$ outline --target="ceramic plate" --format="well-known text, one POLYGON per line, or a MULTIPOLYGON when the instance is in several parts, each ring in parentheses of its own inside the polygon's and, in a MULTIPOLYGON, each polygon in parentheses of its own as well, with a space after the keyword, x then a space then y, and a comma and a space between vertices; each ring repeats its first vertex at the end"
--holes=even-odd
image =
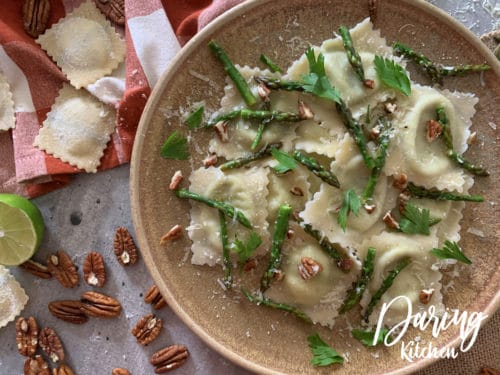
MULTIPOLYGON (((166 137, 176 128, 186 135, 187 130, 176 115, 179 108, 186 108, 193 102, 204 100, 209 108, 217 108, 222 95, 225 78, 223 70, 206 46, 213 37, 223 46, 234 62, 241 65, 258 66, 261 52, 272 56, 279 65, 286 66, 304 52, 309 44, 317 44, 331 37, 341 24, 352 27, 368 16, 368 1, 334 0, 296 0, 280 1, 264 0, 247 2, 218 18, 186 45, 156 86, 143 114, 135 143, 131 168, 131 204, 137 239, 150 272, 171 307, 195 333, 218 352, 244 367, 259 373, 330 373, 332 368, 320 369, 312 367, 309 362, 311 357, 306 337, 316 331, 340 353, 348 353, 348 362, 334 368, 337 374, 409 373, 427 364, 429 359, 410 363, 400 359, 400 347, 367 349, 351 338, 341 318, 333 330, 309 325, 281 312, 253 305, 240 298, 237 293, 224 294, 216 280, 222 275, 220 267, 191 266, 188 255, 190 243, 187 236, 166 246, 159 246, 159 238, 175 224, 188 225, 190 202, 176 198, 167 188, 174 171, 179 169, 188 177, 193 165, 199 166, 204 156, 192 150, 193 162, 161 159, 159 151, 166 137)), ((415 47, 434 59, 448 64, 489 62, 495 70, 462 78, 446 78, 445 88, 474 93, 480 98, 472 130, 478 132, 478 140, 468 155, 474 160, 482 160, 493 174, 487 178, 477 178, 472 193, 485 195, 487 203, 467 205, 462 223, 461 244, 473 262, 454 282, 454 292, 446 295, 445 302, 448 307, 493 314, 499 302, 500 266, 496 244, 495 196, 499 162, 494 158, 496 117, 500 93, 499 66, 493 56, 481 42, 460 24, 436 8, 422 1, 411 0, 386 0, 379 2, 375 25, 390 44, 396 40, 415 47)), ((457 344, 458 330, 449 329, 436 338, 420 336, 437 347, 457 344)), ((196 146, 203 147, 207 141, 207 132, 200 131, 193 134, 196 146)), ((409 64, 412 78, 424 83, 429 83, 409 64)))

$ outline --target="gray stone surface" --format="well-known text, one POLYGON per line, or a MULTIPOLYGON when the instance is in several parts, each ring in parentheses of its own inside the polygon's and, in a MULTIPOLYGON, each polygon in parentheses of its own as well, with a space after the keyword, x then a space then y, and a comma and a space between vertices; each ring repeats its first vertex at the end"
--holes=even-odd
MULTIPOLYGON (((93 289, 80 280, 80 285, 74 289, 63 289, 56 280, 40 280, 14 267, 12 271, 31 297, 23 315, 36 317, 40 326, 51 326, 59 333, 67 352, 67 361, 79 375, 109 375, 114 367, 127 367, 133 375, 154 373, 148 361, 150 355, 159 348, 174 343, 185 343, 190 349, 191 357, 183 367, 175 371, 176 374, 244 374, 248 373, 223 358, 209 348, 196 336, 167 308, 157 311, 157 315, 163 319, 165 327, 160 336, 151 345, 144 347, 137 344, 130 331, 140 317, 153 311, 151 307, 143 302, 143 293, 153 283, 141 258, 136 265, 125 268, 118 264, 112 251, 114 231, 119 226, 125 226, 133 233, 129 202, 128 164, 121 167, 94 175, 78 175, 68 187, 48 194, 35 200, 41 209, 47 225, 47 232, 41 249, 34 258, 44 260, 48 253, 61 249, 66 250, 80 268, 85 255, 92 250, 100 252, 105 258, 108 279, 105 287, 96 289, 120 299, 124 308, 119 318, 108 320, 91 319, 86 325, 77 326, 56 319, 47 310, 48 302, 57 299, 76 299, 82 292, 93 289)), ((489 4, 494 5, 496 1, 466 1, 432 0, 431 2, 441 7, 467 25, 478 35, 494 28, 495 20, 485 9, 489 4)), ((12 323, 0 330, 0 375, 22 374, 24 358, 19 355, 15 346, 15 328, 12 323)))

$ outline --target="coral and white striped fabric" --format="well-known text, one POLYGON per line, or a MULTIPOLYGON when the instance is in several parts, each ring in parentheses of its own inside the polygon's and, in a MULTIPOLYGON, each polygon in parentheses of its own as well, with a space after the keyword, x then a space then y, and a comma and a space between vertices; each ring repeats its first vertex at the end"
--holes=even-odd
MULTIPOLYGON (((126 24, 124 30, 116 29, 126 40, 126 62, 109 77, 105 77, 88 86, 87 90, 104 102, 117 108, 116 130, 105 151, 99 170, 104 170, 126 163, 130 160, 134 138, 141 113, 153 87, 176 53, 195 33, 224 11, 241 2, 241 0, 125 0, 125 10, 126 24)), ((70 182, 70 175, 82 172, 76 168, 33 147, 33 142, 63 83, 68 80, 51 59, 23 29, 21 15, 22 1, 3 1, 0 19, 0 69, 12 89, 17 127, 8 131, 0 131, 0 192, 13 192, 32 198, 63 186, 70 182)), ((56 23, 63 17, 81 4, 84 0, 51 0, 51 14, 49 25, 56 23)))

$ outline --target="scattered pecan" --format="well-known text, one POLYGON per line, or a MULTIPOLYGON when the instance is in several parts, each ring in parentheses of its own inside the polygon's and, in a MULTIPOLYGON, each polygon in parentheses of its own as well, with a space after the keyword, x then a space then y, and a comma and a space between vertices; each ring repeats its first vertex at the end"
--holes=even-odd
POLYGON ((33 275, 43 279, 48 279, 52 278, 52 275, 46 266, 38 262, 32 260, 28 260, 20 265, 19 267, 32 274, 33 275))
POLYGON ((152 305, 154 309, 160 309, 165 306, 166 306, 166 302, 162 296, 157 286, 156 285, 152 285, 148 291, 147 291, 145 296, 144 299, 145 302, 152 305))
POLYGON ((347 258, 343 258, 337 262, 340 269, 344 271, 348 271, 352 268, 353 264, 353 260, 350 258, 349 258, 345 257, 347 258))
POLYGON ((16 340, 17 348, 20 354, 24 356, 30 357, 34 355, 37 349, 38 343, 38 336, 39 332, 37 323, 34 317, 30 317, 27 319, 23 317, 19 317, 16 322, 16 340))
POLYGON ((65 251, 61 250, 55 253, 49 254, 47 258, 47 266, 51 274, 59 281, 61 285, 67 288, 72 288, 78 286, 78 273, 76 267, 71 259, 65 251))
POLYGON ((203 164, 205 168, 207 168, 211 166, 213 166, 217 164, 218 159, 216 154, 212 154, 208 156, 203 160, 203 164))
POLYGON ((301 260, 300 264, 298 266, 298 272, 302 279, 307 280, 308 280, 314 277, 321 272, 322 272, 323 268, 323 267, 320 263, 313 259, 309 257, 302 257, 301 260))
POLYGON ((118 316, 121 312, 122 308, 120 302, 112 297, 108 296, 104 294, 92 291, 89 291, 82 294, 81 299, 82 304, 80 309, 85 315, 94 317, 111 318, 118 316))
POLYGON ((278 282, 284 279, 285 275, 285 273, 281 270, 274 270, 273 277, 274 280, 278 282))
POLYGON ((119 227, 116 231, 113 245, 114 247, 114 252, 119 263, 125 266, 131 264, 136 264, 138 257, 138 252, 136 246, 132 237, 128 230, 124 227, 119 227))
POLYGON ((288 229, 286 234, 286 238, 288 239, 292 239, 295 235, 295 231, 292 229, 288 229))
POLYGON ((131 331, 141 345, 145 345, 151 342, 160 334, 162 327, 162 320, 154 315, 152 314, 148 314, 140 319, 136 325, 131 331))
POLYGON ((387 211, 383 217, 383 220, 387 227, 391 229, 399 229, 399 224, 392 215, 391 210, 387 211))
POLYGON ((23 4, 22 12, 23 22, 23 26, 26 33, 35 38, 36 38, 46 30, 50 16, 51 7, 50 4, 50 0, 25 0, 23 4))
POLYGON ((296 186, 295 186, 290 189, 290 193, 295 196, 304 196, 304 192, 303 191, 300 187, 296 186))
POLYGON ((75 375, 74 371, 67 365, 65 364, 61 364, 58 368, 54 368, 53 370, 53 374, 51 375, 75 375))
POLYGON ((384 107, 386 112, 390 114, 391 114, 395 112, 397 108, 397 104, 389 102, 387 102, 384 107))
POLYGON ((299 100, 298 103, 298 110, 299 118, 302 120, 313 119, 314 117, 314 113, 310 107, 304 102, 301 100, 299 100))
POLYGON ((98 252, 92 251, 86 257, 83 263, 83 269, 84 279, 89 285, 101 287, 103 286, 106 280, 106 273, 105 269, 103 256, 98 252))
POLYGON ((373 89, 374 87, 375 81, 371 79, 366 79, 363 81, 363 85, 368 88, 373 89))
POLYGON ((482 367, 479 373, 479 375, 500 375, 500 370, 494 369, 496 368, 486 367, 482 367))
POLYGON ((93 0, 102 13, 110 20, 117 25, 122 26, 125 24, 125 19, 124 0, 93 0))
POLYGON ((365 210, 368 214, 370 214, 375 211, 376 207, 377 206, 373 203, 365 203, 363 206, 365 210))
POLYGON ((258 263, 258 262, 256 258, 251 258, 246 260, 243 266, 243 271, 245 272, 249 272, 257 267, 258 263))
POLYGON ((166 244, 170 241, 176 240, 182 237, 183 233, 182 231, 183 229, 181 225, 177 224, 178 225, 173 226, 170 230, 161 237, 160 241, 160 245, 162 245, 162 246, 166 244))
POLYGON ((426 122, 426 138, 428 142, 431 142, 438 138, 441 134, 443 129, 439 122, 433 119, 432 119, 426 122))
POLYGON ((169 190, 176 190, 182 181, 183 179, 182 171, 178 170, 177 170, 172 177, 169 186, 169 190))
POLYGON ((50 375, 50 370, 47 362, 43 359, 41 355, 37 355, 34 357, 27 358, 24 364, 24 375, 50 375))
POLYGON ((226 143, 229 141, 229 138, 227 126, 227 121, 220 121, 214 125, 214 129, 221 142, 226 143))
POLYGON ((466 142, 469 146, 470 145, 476 142, 477 138, 477 132, 472 132, 468 138, 466 142))
POLYGON ((59 337, 53 329, 48 327, 44 327, 41 331, 39 335, 39 343, 41 348, 53 362, 63 361, 65 356, 64 347, 63 349, 62 343, 59 337))
POLYGON ((408 181, 408 178, 406 174, 404 173, 400 173, 402 174, 396 175, 393 178, 393 186, 398 189, 402 190, 406 189, 408 181))
POLYGON ((411 194, 407 191, 406 190, 399 194, 398 199, 398 209, 401 214, 404 212, 406 203, 411 199, 411 194))
POLYGON ((155 367, 155 374, 161 374, 173 370, 181 366, 185 362, 189 355, 187 347, 183 345, 178 345, 174 344, 164 348, 156 352, 152 355, 150 359, 150 363, 155 367))
POLYGON ((88 321, 88 318, 81 310, 82 303, 80 301, 70 300, 62 300, 58 301, 54 301, 49 303, 48 308, 52 315, 62 320, 75 324, 82 324, 88 321))
POLYGON ((129 371, 127 369, 123 368, 114 368, 112 371, 112 375, 131 375, 129 371))
POLYGON ((423 304, 428 304, 430 301, 434 293, 434 289, 424 289, 420 291, 419 296, 419 301, 423 304))
POLYGON ((259 84, 257 88, 257 92, 261 100, 265 102, 269 102, 269 96, 271 92, 271 90, 263 83, 259 83, 259 84))

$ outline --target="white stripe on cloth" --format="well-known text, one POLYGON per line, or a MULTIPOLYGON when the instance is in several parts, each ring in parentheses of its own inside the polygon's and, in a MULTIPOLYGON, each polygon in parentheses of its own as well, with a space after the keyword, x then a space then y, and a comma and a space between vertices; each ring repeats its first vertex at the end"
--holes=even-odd
POLYGON ((128 19, 127 24, 136 54, 148 81, 150 87, 153 88, 161 75, 165 70, 173 57, 180 49, 180 45, 163 9, 159 9, 146 16, 139 16, 128 19))
POLYGON ((13 95, 14 107, 15 112, 35 112, 35 110, 31 94, 27 78, 23 72, 4 50, 3 46, 0 46, 0 70, 2 70, 11 89, 13 95))

